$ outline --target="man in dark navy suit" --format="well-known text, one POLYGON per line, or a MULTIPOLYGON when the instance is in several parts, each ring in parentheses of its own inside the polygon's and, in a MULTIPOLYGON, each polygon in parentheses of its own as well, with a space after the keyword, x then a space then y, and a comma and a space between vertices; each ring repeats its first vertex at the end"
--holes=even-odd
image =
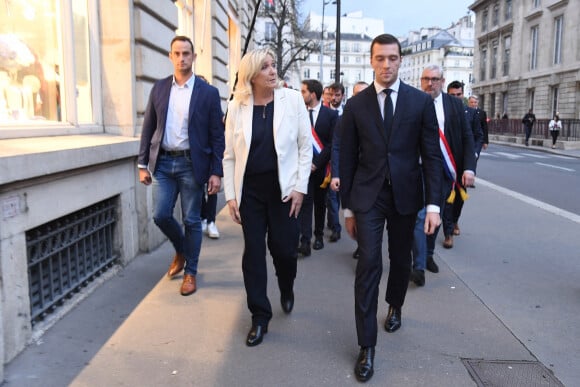
POLYGON ((186 36, 176 36, 171 40, 169 57, 174 67, 174 74, 155 83, 151 91, 143 122, 138 162, 140 182, 146 185, 153 183, 154 210, 153 219, 156 224, 172 243, 176 253, 167 274, 171 278, 185 269, 180 293, 185 296, 192 294, 197 290, 196 280, 197 268, 202 239, 201 222, 201 202, 205 183, 209 195, 218 193, 223 175, 222 160, 225 146, 223 116, 218 90, 193 74, 192 67, 196 57, 192 41, 186 36), (178 195, 180 196, 183 223, 185 231, 174 217, 173 212, 178 195))
POLYGON ((329 165, 333 133, 338 117, 338 113, 323 105, 320 100, 323 92, 323 86, 318 80, 308 79, 302 81, 301 92, 307 108, 313 129, 312 133, 313 141, 313 157, 307 195, 304 197, 299 217, 300 229, 300 243, 298 251, 304 257, 311 255, 310 243, 312 236, 312 215, 314 206, 314 232, 315 240, 311 248, 319 250, 324 247, 323 237, 324 233, 324 219, 326 211, 326 197, 330 180, 329 171, 329 165))
POLYGON ((360 255, 357 262, 355 282, 355 314, 358 342, 360 350, 355 367, 355 376, 360 381, 368 381, 374 373, 374 357, 377 338, 377 310, 379 286, 382 270, 382 240, 386 219, 390 262, 386 296, 386 301, 389 305, 385 328, 389 333, 401 328, 401 311, 407 290, 411 266, 411 251, 416 214, 427 203, 427 212, 424 227, 426 233, 432 233, 440 222, 439 211, 441 189, 442 165, 435 108, 430 96, 400 81, 397 74, 402 61, 400 42, 391 34, 381 34, 372 41, 370 59, 375 75, 373 84, 347 101, 340 123, 340 192, 345 214, 345 227, 349 234, 358 241, 360 255), (423 164, 425 189, 422 180, 420 156, 423 164))

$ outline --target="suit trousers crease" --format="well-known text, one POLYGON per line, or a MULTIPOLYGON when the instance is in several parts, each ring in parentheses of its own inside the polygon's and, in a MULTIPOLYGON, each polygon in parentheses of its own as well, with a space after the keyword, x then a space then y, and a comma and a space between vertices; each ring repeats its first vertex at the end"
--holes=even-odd
POLYGON ((355 282, 355 314, 358 342, 361 347, 375 346, 377 339, 377 317, 379 285, 383 270, 382 255, 382 244, 384 233, 385 219, 387 229, 389 261, 389 270, 385 300, 389 305, 399 308, 403 305, 407 290, 411 267, 411 253, 416 213, 404 215, 396 211, 391 187, 386 181, 374 204, 369 211, 362 213, 355 213, 357 228, 357 238, 360 255, 357 264, 355 282))
POLYGON ((272 309, 267 294, 267 278, 266 243, 272 257, 279 288, 282 293, 292 291, 297 268, 298 223, 296 218, 289 216, 291 202, 282 203, 277 173, 272 172, 256 175, 246 175, 244 179, 240 213, 245 246, 242 258, 242 268, 248 307, 252 315, 252 323, 267 326, 272 316, 272 309))
POLYGON ((326 198, 328 188, 320 188, 325 176, 325 168, 320 168, 310 174, 308 189, 308 193, 304 197, 299 217, 300 231, 300 241, 304 243, 310 243, 313 233, 313 211, 314 213, 314 234, 315 238, 322 238, 324 234, 324 224, 326 209, 326 198))

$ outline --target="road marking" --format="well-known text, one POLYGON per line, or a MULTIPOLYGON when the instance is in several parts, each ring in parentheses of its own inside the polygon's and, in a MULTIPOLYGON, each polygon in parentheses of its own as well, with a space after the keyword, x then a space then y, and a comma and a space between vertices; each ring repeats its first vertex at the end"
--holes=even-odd
POLYGON ((500 157, 492 153, 487 152, 483 152, 483 150, 480 154, 480 158, 481 156, 492 157, 500 157))
POLYGON ((568 160, 574 160, 577 158, 573 157, 553 154, 552 157, 557 158, 568 160))
POLYGON ((570 220, 576 223, 580 224, 580 215, 575 214, 559 208, 538 200, 532 198, 519 193, 497 185, 485 180, 478 178, 477 181, 477 185, 483 185, 519 200, 523 202, 537 207, 543 209, 548 212, 561 216, 570 220))
POLYGON ((551 158, 548 156, 533 154, 525 153, 521 153, 521 154, 529 157, 542 159, 546 159, 551 158))
POLYGON ((494 152, 497 154, 506 157, 510 159, 517 159, 522 158, 524 157, 519 155, 503 152, 494 152))
POLYGON ((534 163, 537 165, 544 166, 556 169, 558 169, 571 172, 575 172, 575 170, 573 169, 557 166, 554 165, 537 162, 534 163))

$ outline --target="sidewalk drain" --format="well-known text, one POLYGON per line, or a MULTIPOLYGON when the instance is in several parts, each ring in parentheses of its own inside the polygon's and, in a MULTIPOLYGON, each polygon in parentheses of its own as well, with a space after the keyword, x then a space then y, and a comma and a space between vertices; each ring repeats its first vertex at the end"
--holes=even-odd
POLYGON ((535 361, 506 361, 492 360, 470 359, 461 359, 464 365, 476 383, 478 387, 550 387, 565 387, 542 363, 535 361))

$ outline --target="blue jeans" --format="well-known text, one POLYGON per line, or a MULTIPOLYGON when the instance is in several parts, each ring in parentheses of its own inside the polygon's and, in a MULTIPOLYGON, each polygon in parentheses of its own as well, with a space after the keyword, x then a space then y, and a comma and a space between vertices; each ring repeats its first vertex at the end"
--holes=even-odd
POLYGON ((339 195, 338 193, 328 188, 327 193, 327 200, 326 204, 327 210, 327 221, 332 231, 340 233, 341 231, 341 225, 339 219, 339 210, 340 206, 339 195))
POLYGON ((203 185, 199 185, 194 178, 191 158, 184 156, 175 157, 167 155, 159 155, 156 170, 153 175, 153 193, 155 201, 153 218, 155 223, 171 242, 176 252, 184 254, 186 262, 184 273, 196 275, 202 239, 201 224, 201 203, 203 192, 203 185), (182 216, 185 232, 173 215, 174 208, 179 194, 182 211, 182 216))
POLYGON ((427 237, 424 231, 424 226, 426 214, 426 208, 422 208, 417 215, 414 231, 414 237, 412 250, 413 256, 413 270, 425 270, 426 266, 427 248, 427 237))

